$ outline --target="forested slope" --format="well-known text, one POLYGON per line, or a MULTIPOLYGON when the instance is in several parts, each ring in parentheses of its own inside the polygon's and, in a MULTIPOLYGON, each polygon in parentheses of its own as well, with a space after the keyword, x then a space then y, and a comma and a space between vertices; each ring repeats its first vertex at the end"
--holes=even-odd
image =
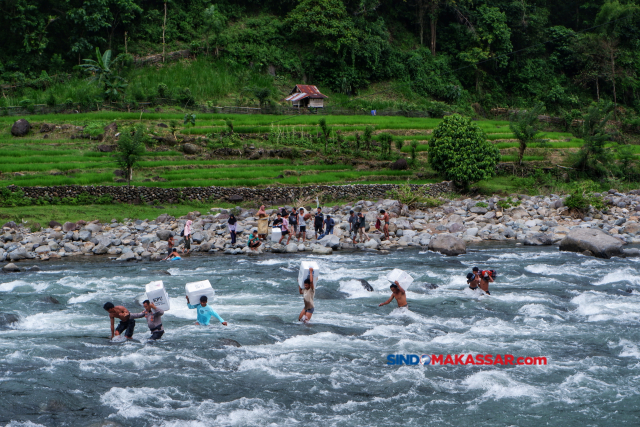
MULTIPOLYGON (((5 0, 0 3, 0 82, 8 95, 19 96, 22 85, 47 87, 52 75, 67 73, 82 77, 77 65, 95 56, 95 48, 112 50, 114 55, 125 53, 138 56, 189 48, 194 55, 210 57, 223 69, 245 70, 291 81, 312 83, 349 97, 356 97, 376 82, 390 82, 393 94, 418 102, 445 102, 449 105, 487 110, 494 107, 527 107, 542 100, 550 113, 582 108, 600 97, 618 103, 620 116, 633 121, 640 106, 637 75, 640 64, 640 13, 633 1, 456 0, 248 0, 226 1, 188 0, 5 0)), ((122 90, 121 97, 131 96, 136 81, 130 77, 131 86, 122 90)), ((135 77, 135 71, 127 71, 126 56, 121 71, 135 77)))

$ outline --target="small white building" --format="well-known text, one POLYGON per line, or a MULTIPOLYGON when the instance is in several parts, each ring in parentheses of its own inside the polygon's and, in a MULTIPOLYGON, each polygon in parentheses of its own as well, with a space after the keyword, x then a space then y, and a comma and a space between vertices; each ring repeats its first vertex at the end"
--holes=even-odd
POLYGON ((296 85, 285 100, 291 102, 294 108, 324 108, 324 99, 329 98, 320 92, 316 86, 312 85, 296 85))

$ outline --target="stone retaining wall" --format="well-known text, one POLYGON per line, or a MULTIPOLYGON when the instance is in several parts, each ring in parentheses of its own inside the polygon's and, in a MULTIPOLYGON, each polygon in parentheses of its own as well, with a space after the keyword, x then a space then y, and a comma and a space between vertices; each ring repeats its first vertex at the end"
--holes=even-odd
MULTIPOLYGON (((123 203, 135 203, 157 201, 161 203, 176 203, 180 200, 203 201, 210 199, 238 202, 245 200, 252 200, 269 204, 287 202, 303 197, 322 195, 326 198, 337 200, 345 200, 376 199, 386 197, 387 191, 398 188, 401 184, 356 184, 352 185, 318 185, 299 187, 238 188, 230 187, 200 187, 168 188, 112 186, 73 186, 27 187, 8 186, 12 192, 22 190, 27 198, 76 197, 84 192, 94 196, 111 195, 115 201, 123 203)), ((412 190, 421 190, 426 189, 425 193, 434 197, 453 191, 453 186, 451 182, 446 181, 435 184, 411 185, 412 190)))

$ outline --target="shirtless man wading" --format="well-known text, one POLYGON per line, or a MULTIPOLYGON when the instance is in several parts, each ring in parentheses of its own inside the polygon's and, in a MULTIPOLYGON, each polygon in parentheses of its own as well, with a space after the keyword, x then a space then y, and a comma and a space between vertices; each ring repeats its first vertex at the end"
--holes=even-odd
POLYGON ((390 287, 392 294, 388 300, 384 302, 379 304, 379 307, 385 305, 389 304, 395 298, 397 302, 399 308, 408 307, 405 291, 396 280, 390 287))
POLYGON ((130 313, 128 309, 122 306, 115 306, 110 302, 106 302, 103 307, 109 314, 111 330, 111 335, 110 339, 114 339, 114 335, 119 336, 124 330, 126 339, 132 339, 135 324, 135 320, 130 317, 130 313), (120 322, 114 333, 114 318, 118 318, 120 322))

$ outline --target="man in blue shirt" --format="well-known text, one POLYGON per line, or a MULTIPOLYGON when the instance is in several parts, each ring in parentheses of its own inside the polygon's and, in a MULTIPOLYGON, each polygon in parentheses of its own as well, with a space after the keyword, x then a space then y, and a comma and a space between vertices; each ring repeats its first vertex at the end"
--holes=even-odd
POLYGON ((197 320, 196 325, 209 326, 211 317, 215 317, 225 326, 227 326, 227 322, 222 319, 211 307, 207 305, 208 298, 205 296, 200 296, 200 305, 191 305, 187 295, 188 309, 197 309, 197 320))

